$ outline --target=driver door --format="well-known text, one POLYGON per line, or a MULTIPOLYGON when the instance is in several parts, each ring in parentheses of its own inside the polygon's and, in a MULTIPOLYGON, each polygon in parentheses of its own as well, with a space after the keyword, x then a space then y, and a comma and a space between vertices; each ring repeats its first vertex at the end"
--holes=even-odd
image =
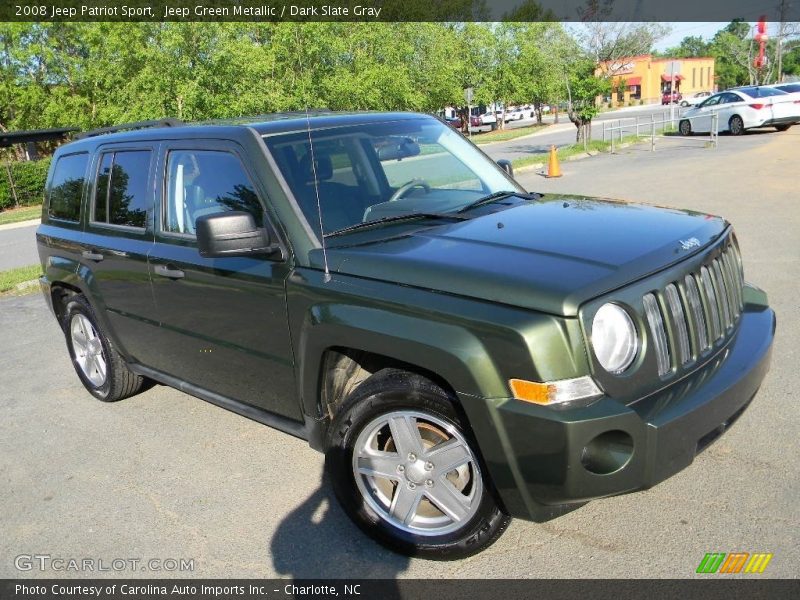
POLYGON ((716 112, 722 99, 722 94, 717 94, 707 99, 698 106, 698 114, 691 122, 692 131, 697 132, 710 132, 712 127, 712 114, 716 112))

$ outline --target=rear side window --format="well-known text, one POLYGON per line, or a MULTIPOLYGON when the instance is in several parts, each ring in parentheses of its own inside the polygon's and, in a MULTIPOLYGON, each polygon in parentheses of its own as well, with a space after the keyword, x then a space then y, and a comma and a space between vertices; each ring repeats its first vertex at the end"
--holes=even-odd
POLYGON ((226 151, 186 150, 169 151, 167 163, 167 199, 163 222, 165 231, 192 235, 196 233, 195 223, 198 217, 228 211, 244 211, 250 213, 258 226, 263 226, 263 211, 254 188, 238 157, 226 151))
POLYGON ((762 87, 744 87, 737 90, 753 98, 760 98, 767 97, 784 95, 786 92, 774 88, 762 87))
POLYGON ((109 152, 102 155, 98 171, 93 210, 93 222, 140 228, 145 228, 148 198, 147 192, 151 151, 127 151, 109 152))
POLYGON ((60 157, 55 166, 49 192, 48 214, 52 218, 67 220, 76 222, 80 221, 80 208, 83 188, 88 161, 88 153, 79 153, 60 157))

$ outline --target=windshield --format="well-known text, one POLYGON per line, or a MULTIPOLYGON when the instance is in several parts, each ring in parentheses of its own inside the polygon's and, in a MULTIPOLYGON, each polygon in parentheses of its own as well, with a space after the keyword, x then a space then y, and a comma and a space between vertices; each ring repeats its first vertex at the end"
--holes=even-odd
POLYGON ((412 119, 312 130, 310 144, 307 130, 264 137, 265 142, 310 226, 319 236, 371 221, 404 222, 390 218, 419 213, 453 213, 490 194, 505 191, 524 193, 500 168, 455 131, 433 118, 412 119), (322 217, 322 232, 320 228, 317 193, 322 217))

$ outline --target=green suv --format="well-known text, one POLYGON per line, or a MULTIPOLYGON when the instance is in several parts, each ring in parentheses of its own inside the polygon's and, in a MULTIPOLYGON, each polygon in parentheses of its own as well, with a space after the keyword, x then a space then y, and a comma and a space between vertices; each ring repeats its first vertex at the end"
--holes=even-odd
POLYGON ((59 148, 53 158, 37 240, 43 269, 42 290, 63 330, 76 373, 92 396, 112 402, 134 394, 149 382, 165 384, 301 438, 325 454, 326 473, 345 511, 366 533, 400 553, 450 560, 478 552, 500 537, 512 516, 542 522, 574 509, 588 500, 648 488, 684 468, 744 412, 768 370, 776 319, 763 292, 745 282, 736 237, 726 220, 705 214, 581 197, 528 193, 512 179, 510 165, 499 166, 458 133, 433 117, 415 113, 282 113, 252 121, 143 127, 95 132, 59 148))

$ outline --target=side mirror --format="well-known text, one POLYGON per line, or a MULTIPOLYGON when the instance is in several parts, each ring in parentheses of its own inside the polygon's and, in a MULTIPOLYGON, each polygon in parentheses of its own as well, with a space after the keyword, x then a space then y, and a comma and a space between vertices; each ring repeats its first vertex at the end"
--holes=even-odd
POLYGON ((504 170, 509 176, 513 178, 514 176, 512 163, 508 160, 504 159, 501 159, 497 161, 498 166, 504 170))
POLYGON ((253 217, 250 213, 239 211, 230 211, 201 216, 197 218, 195 226, 200 256, 207 258, 212 258, 258 254, 272 254, 279 250, 279 246, 271 243, 269 234, 265 228, 257 226, 253 217))

